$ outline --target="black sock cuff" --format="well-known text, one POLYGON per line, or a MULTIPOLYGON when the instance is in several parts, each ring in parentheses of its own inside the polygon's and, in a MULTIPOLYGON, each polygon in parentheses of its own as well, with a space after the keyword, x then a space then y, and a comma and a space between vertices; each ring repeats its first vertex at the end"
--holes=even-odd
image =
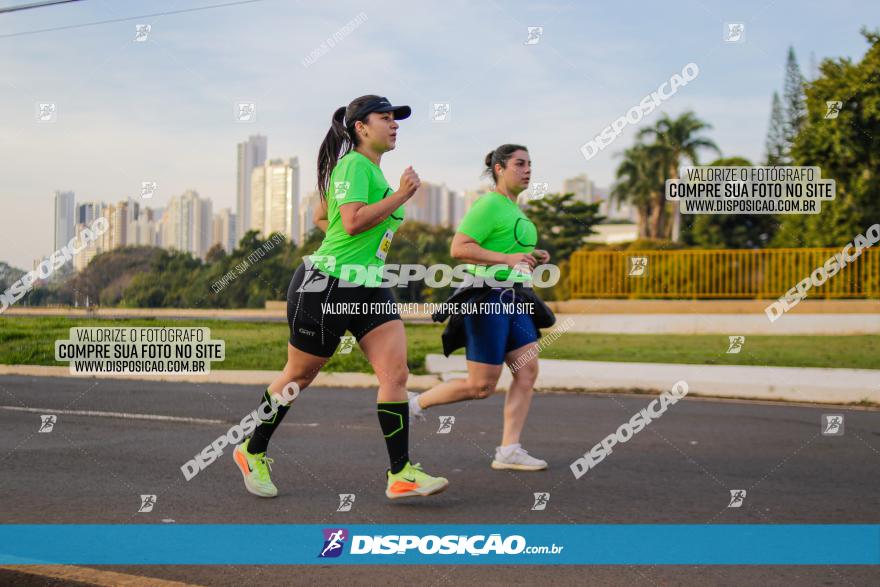
POLYGON ((253 454, 265 452, 268 446, 268 443, 274 431, 280 424, 285 415, 289 409, 290 405, 277 404, 273 409, 272 395, 268 388, 264 393, 263 398, 257 410, 258 423, 251 437, 248 450, 253 454))
POLYGON ((394 436, 402 430, 406 429, 409 417, 409 406, 407 400, 402 402, 378 402, 377 407, 378 415, 383 433, 386 438, 390 438, 394 436))
POLYGON ((282 418, 290 408, 290 404, 273 403, 271 392, 267 389, 264 393, 263 400, 267 407, 262 411, 263 413, 259 415, 262 423, 273 424, 278 420, 279 414, 282 418), (265 412, 270 414, 267 418, 263 419, 265 412))

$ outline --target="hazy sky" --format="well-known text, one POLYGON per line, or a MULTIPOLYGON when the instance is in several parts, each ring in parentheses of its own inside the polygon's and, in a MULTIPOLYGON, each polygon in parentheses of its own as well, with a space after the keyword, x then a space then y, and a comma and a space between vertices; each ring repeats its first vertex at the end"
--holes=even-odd
MULTIPOLYGON (((160 189, 148 205, 160 206, 190 187, 213 200, 215 209, 235 206, 236 143, 257 132, 268 136, 269 158, 300 157, 303 193, 314 189, 316 153, 334 110, 360 94, 377 93, 413 107, 413 117, 401 124, 397 150, 384 157, 383 168, 392 186, 411 163, 423 179, 463 190, 480 185, 481 162, 488 151, 505 141, 528 145, 534 164, 533 181, 545 181, 558 190, 564 178, 585 172, 601 187, 611 184, 619 152, 633 142, 634 128, 627 128, 612 145, 587 162, 578 148, 687 63, 698 63, 700 75, 660 108, 675 115, 690 108, 714 127, 710 133, 725 155, 761 159, 772 92, 782 88, 786 49, 793 44, 804 72, 809 74, 810 56, 861 58, 867 47, 858 29, 880 22, 880 2, 773 1, 573 2, 307 2, 272 0, 23 35, 17 33, 222 4, 224 0, 86 1, 0 15, 0 259, 24 269, 53 248, 53 194, 56 189, 75 191, 78 202, 138 197, 142 180, 156 180, 160 189), (367 19, 308 68, 302 60, 360 12, 367 19), (722 42, 724 22, 745 22, 745 43, 722 42), (235 122, 235 103, 256 102, 257 115, 254 123, 235 122), (57 104, 57 121, 37 123, 35 109, 39 101, 57 104), (450 122, 435 123, 429 117, 431 102, 450 102, 450 122), (538 44, 525 45, 529 25, 545 27, 538 44), (134 42, 136 23, 152 26, 147 42, 134 42)), ((22 4, 29 0, 2 0, 0 8, 22 4)), ((655 121, 658 110, 640 123, 655 121)))

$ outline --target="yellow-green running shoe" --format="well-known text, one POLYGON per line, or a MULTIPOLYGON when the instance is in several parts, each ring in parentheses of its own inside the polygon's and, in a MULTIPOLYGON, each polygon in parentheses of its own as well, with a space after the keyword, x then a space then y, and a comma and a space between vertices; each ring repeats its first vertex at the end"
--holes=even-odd
POLYGON ((244 442, 238 445, 233 452, 233 458, 243 476, 246 489, 251 493, 260 497, 270 498, 277 496, 277 489, 271 480, 269 474, 273 460, 267 457, 265 452, 254 454, 248 452, 249 437, 244 442))
POLYGON ((448 479, 441 477, 433 477, 424 472, 420 464, 412 464, 408 462, 396 475, 387 470, 387 483, 386 496, 390 499, 395 499, 414 496, 427 496, 441 492, 448 487, 448 479))

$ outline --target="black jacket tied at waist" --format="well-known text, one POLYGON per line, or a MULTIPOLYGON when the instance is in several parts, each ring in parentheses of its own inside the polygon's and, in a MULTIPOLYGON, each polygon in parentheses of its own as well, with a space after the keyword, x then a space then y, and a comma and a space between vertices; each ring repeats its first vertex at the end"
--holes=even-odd
MULTIPOLYGON (((432 314, 433 322, 444 322, 447 318, 451 317, 442 335, 443 351, 447 357, 456 350, 466 346, 466 333, 464 325, 464 314, 451 312, 445 309, 432 314)), ((540 329, 552 327, 557 319, 552 311, 534 292, 531 288, 517 284, 510 288, 505 288, 512 291, 512 301, 519 303, 534 303, 534 311, 530 316, 540 338, 540 329)), ((483 303, 494 290, 490 287, 467 286, 458 289, 446 300, 445 304, 476 304, 483 303)))

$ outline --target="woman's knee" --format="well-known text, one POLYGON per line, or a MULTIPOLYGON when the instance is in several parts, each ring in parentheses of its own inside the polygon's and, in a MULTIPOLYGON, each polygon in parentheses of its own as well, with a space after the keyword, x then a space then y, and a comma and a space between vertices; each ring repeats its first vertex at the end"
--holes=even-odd
POLYGON ((381 368, 373 367, 381 385, 385 386, 401 388, 406 388, 408 380, 409 372, 408 367, 404 361, 389 366, 381 368))
POLYGON ((301 390, 306 388, 313 382, 319 371, 311 372, 306 372, 301 369, 288 366, 283 371, 284 380, 285 379, 288 386, 296 385, 301 390))
POLYGON ((523 384, 533 385, 536 381, 538 376, 538 360, 534 360, 526 363, 515 370, 512 370, 512 374, 514 381, 523 384))
POLYGON ((469 380, 469 387, 470 397, 473 399, 484 399, 489 397, 494 394, 497 381, 490 379, 479 378, 481 379, 477 379, 469 380))

